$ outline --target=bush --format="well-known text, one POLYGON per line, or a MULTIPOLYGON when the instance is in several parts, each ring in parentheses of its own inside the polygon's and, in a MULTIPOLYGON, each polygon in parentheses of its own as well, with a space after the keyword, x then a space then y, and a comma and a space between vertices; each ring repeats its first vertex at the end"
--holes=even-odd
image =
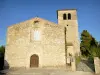
POLYGON ((2 46, 0 48, 0 70, 2 70, 4 65, 4 58, 5 48, 6 47, 2 46))
POLYGON ((81 57, 80 56, 76 56, 76 65, 80 63, 81 59, 81 57))

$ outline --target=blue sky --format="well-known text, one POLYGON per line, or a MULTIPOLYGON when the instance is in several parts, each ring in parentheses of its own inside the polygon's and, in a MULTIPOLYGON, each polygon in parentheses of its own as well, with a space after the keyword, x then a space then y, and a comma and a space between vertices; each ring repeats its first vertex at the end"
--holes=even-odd
POLYGON ((57 23, 57 17, 56 10, 61 9, 77 9, 78 20, 79 28, 79 34, 85 29, 89 31, 99 42, 100 40, 100 33, 99 35, 100 27, 100 0, 0 0, 0 45, 5 45, 6 43, 6 33, 7 27, 13 24, 17 23, 33 18, 37 16, 48 20, 53 22, 57 23))

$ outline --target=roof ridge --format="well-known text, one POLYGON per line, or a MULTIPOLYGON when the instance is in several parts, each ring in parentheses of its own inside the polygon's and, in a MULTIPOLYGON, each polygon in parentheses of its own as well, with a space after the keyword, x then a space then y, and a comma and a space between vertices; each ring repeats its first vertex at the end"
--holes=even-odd
POLYGON ((44 21, 54 24, 59 25, 57 23, 53 22, 50 21, 43 18, 37 17, 32 18, 35 19, 44 21))

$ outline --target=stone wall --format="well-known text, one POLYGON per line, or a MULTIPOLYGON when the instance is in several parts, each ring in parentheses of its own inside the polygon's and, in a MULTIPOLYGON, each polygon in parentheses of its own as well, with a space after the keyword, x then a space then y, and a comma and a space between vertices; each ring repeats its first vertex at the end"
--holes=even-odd
POLYGON ((96 74, 100 74, 100 59, 98 57, 94 57, 94 59, 95 71, 96 74))
POLYGON ((65 64, 66 66, 65 55, 65 42, 64 31, 64 27, 42 19, 38 18, 35 18, 30 20, 14 25, 10 26, 9 28, 8 26, 7 37, 7 42, 5 54, 5 60, 7 60, 7 63, 8 61, 10 67, 25 67, 30 68, 30 58, 33 54, 37 54, 39 57, 39 67, 66 67, 65 64), (41 39, 39 40, 34 40, 34 32, 35 30, 41 32, 41 39), (38 23, 34 24, 34 21, 39 21, 38 23))

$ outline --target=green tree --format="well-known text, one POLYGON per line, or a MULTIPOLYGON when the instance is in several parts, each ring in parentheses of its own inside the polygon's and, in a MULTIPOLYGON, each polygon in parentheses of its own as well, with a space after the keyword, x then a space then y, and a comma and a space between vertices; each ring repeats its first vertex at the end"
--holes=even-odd
POLYGON ((92 38, 92 37, 87 30, 83 30, 83 32, 81 34, 81 42, 80 47, 82 55, 88 57, 91 53, 90 49, 92 38))
POLYGON ((98 44, 98 47, 96 51, 97 57, 99 57, 100 59, 100 41, 98 44))
POLYGON ((100 43, 98 43, 94 37, 86 30, 82 30, 84 31, 81 33, 81 42, 80 47, 82 55, 88 57, 92 58, 96 56, 100 57, 100 43))
POLYGON ((90 48, 91 56, 93 57, 97 56, 98 44, 98 43, 93 36, 92 39, 90 43, 90 48))
POLYGON ((1 46, 0 48, 0 52, 3 53, 5 52, 5 46, 1 46))

